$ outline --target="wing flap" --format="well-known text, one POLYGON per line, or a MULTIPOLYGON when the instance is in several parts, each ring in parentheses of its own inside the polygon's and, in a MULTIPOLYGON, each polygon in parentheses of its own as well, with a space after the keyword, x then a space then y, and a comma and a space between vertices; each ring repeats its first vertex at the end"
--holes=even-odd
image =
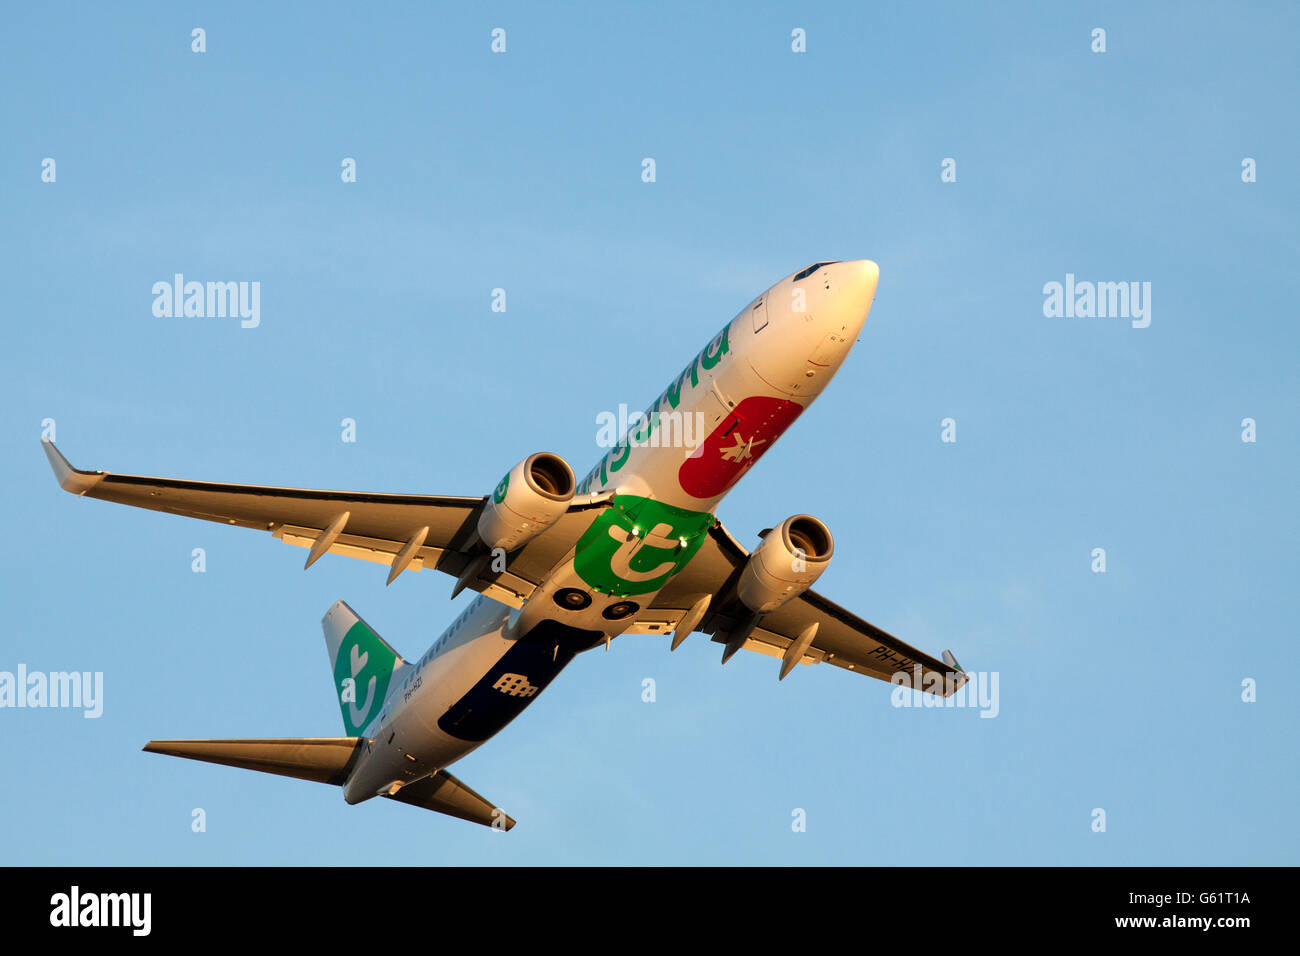
MULTIPOLYGON (((402 542, 353 534, 342 533, 325 552, 390 566, 402 547, 402 542)), ((300 527, 286 524, 271 529, 272 536, 288 544, 310 549, 324 531, 320 529, 300 527)), ((424 546, 417 549, 409 559, 406 570, 420 571, 427 565, 435 567, 446 549, 436 547, 424 546)))

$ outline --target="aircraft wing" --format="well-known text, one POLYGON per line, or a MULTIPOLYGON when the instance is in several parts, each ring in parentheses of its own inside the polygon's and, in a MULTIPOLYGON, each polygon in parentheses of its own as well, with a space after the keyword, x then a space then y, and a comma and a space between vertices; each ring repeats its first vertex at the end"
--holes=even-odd
MULTIPOLYGON (((810 589, 773 612, 763 615, 741 647, 782 659, 790 665, 780 670, 783 678, 794 663, 810 664, 823 662, 890 682, 898 671, 908 674, 908 686, 948 697, 966 682, 968 676, 953 660, 951 664, 920 651, 810 589), (814 622, 818 627, 810 644, 802 650, 790 647, 814 622)), ((733 630, 742 626, 750 614, 736 595, 736 584, 749 554, 718 521, 709 529, 709 539, 681 572, 671 579, 648 608, 639 613, 629 633, 669 634, 698 599, 711 596, 708 610, 695 629, 712 635, 713 641, 728 645, 733 630)))
MULTIPOLYGON (((265 531, 287 543, 311 549, 308 565, 325 553, 340 554, 390 566, 390 580, 403 570, 432 567, 459 578, 474 561, 475 526, 486 498, 344 492, 218 483, 126 475, 74 469, 51 441, 41 442, 61 487, 70 493, 219 523, 265 531)), ((557 523, 509 558, 506 571, 496 572, 488 564, 473 572, 466 585, 516 609, 574 545, 607 502, 607 496, 579 496, 557 523)))

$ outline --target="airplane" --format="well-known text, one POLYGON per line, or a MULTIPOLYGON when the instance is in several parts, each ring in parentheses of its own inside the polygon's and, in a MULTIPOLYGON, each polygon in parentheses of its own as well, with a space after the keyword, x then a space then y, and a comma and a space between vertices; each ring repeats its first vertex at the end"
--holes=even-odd
POLYGON ((875 261, 818 261, 778 281, 749 303, 702 348, 580 482, 562 457, 541 451, 515 464, 488 495, 475 497, 339 492, 202 482, 76 470, 48 439, 42 444, 61 488, 76 495, 264 531, 288 544, 307 548, 306 569, 327 552, 388 565, 388 585, 406 570, 436 569, 455 577, 452 598, 467 587, 480 594, 417 661, 405 659, 341 600, 330 608, 322 621, 345 737, 149 741, 143 750, 342 786, 348 805, 380 796, 498 829, 513 828, 515 820, 445 769, 493 737, 522 712, 576 656, 624 634, 661 635, 674 651, 695 631, 721 644, 723 665, 741 648, 779 658, 779 681, 800 664, 824 663, 947 698, 969 679, 949 650, 936 660, 811 590, 835 552, 831 531, 817 518, 800 513, 761 533, 756 550, 747 551, 714 516, 718 503, 817 398, 843 365, 868 316, 880 273, 875 261))

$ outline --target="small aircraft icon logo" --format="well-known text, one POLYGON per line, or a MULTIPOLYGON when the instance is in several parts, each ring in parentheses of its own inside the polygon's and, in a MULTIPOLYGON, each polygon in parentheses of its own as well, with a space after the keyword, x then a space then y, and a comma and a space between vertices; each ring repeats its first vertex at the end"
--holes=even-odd
POLYGON ((735 445, 722 450, 722 459, 735 462, 753 459, 753 450, 756 446, 765 444, 767 440, 752 437, 746 442, 738 431, 735 436, 735 445))

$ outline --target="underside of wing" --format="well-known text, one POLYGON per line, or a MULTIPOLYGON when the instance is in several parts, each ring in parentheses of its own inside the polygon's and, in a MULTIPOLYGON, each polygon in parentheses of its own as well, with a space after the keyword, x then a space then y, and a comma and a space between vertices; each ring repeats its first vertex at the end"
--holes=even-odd
POLYGON ((503 570, 483 561, 475 528, 487 498, 369 493, 286 488, 137 476, 75 469, 50 441, 42 443, 61 488, 74 494, 167 513, 268 532, 284 542, 309 549, 308 566, 327 552, 387 565, 390 581, 403 571, 435 568, 458 578, 469 573, 464 585, 517 608, 571 548, 606 503, 599 495, 576 500, 551 528, 508 556, 503 570))
MULTIPOLYGON (((775 610, 760 616, 740 647, 785 660, 779 676, 784 677, 795 664, 827 663, 886 681, 904 681, 907 686, 948 697, 968 679, 959 666, 924 653, 810 589, 775 610), (813 638, 804 646, 797 646, 814 624, 813 638)), ((683 571, 669 581, 649 608, 638 614, 632 633, 671 633, 697 602, 708 596, 708 609, 694 629, 711 635, 714 641, 725 645, 753 616, 737 596, 737 583, 750 553, 715 521, 708 540, 683 571)))

